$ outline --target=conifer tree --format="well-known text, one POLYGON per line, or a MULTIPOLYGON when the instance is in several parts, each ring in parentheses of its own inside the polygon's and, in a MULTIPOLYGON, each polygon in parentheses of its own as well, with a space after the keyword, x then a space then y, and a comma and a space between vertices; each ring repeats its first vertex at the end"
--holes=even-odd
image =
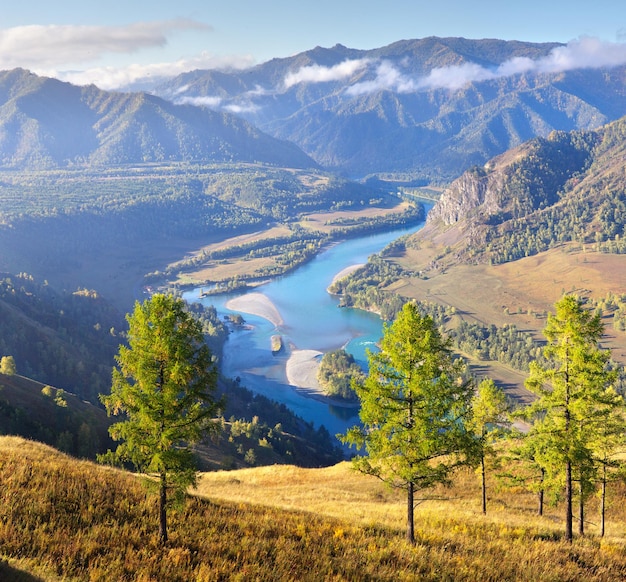
POLYGON ((477 438, 481 473, 482 507, 483 514, 487 513, 486 474, 486 458, 494 454, 493 443, 502 433, 503 426, 507 420, 506 416, 509 408, 505 393, 490 379, 485 379, 480 382, 476 394, 472 400, 472 416, 470 425, 477 438))
POLYGON ((169 295, 158 294, 142 303, 136 302, 133 313, 128 315, 128 346, 120 346, 110 395, 100 395, 109 415, 120 415, 124 418, 110 427, 111 437, 123 441, 117 448, 116 454, 119 459, 132 462, 138 469, 157 477, 159 486, 159 538, 162 544, 167 542, 167 518, 168 492, 171 488, 179 495, 196 482, 196 468, 192 452, 189 447, 200 440, 206 433, 217 429, 218 425, 214 420, 221 404, 214 395, 217 379, 217 373, 210 351, 204 342, 201 325, 186 309, 184 301, 169 295))
POLYGON ((353 384, 361 403, 360 417, 362 425, 351 428, 346 435, 340 436, 343 442, 366 450, 367 455, 353 458, 354 467, 361 472, 376 476, 390 485, 407 490, 407 538, 411 543, 415 543, 414 512, 416 491, 427 489, 439 483, 449 484, 454 470, 475 460, 476 440, 466 425, 471 411, 472 383, 462 379, 462 363, 451 355, 448 340, 444 339, 430 317, 420 315, 415 304, 407 303, 391 325, 385 325, 380 352, 368 352, 369 373, 363 382, 353 384))
MULTIPOLYGON (((550 314, 544 331, 547 342, 543 352, 547 364, 532 362, 526 386, 538 395, 538 399, 526 409, 526 417, 534 421, 526 438, 541 445, 536 447, 536 460, 551 480, 560 479, 563 484, 565 505, 565 539, 571 542, 573 538, 573 481, 576 472, 580 480, 580 502, 583 503, 588 491, 586 487, 596 466, 594 459, 594 446, 598 431, 620 402, 610 387, 616 374, 607 367, 611 352, 600 348, 599 342, 603 333, 603 325, 599 316, 586 309, 581 299, 571 295, 566 295, 556 303, 556 314, 550 314)), ((585 526, 581 506, 581 528, 585 526)))

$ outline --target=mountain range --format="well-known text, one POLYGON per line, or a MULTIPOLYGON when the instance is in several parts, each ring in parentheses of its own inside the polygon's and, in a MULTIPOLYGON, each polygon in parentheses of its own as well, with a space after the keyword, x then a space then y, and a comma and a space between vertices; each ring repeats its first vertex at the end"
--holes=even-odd
POLYGON ((626 114, 626 65, 608 66, 565 55, 563 44, 432 37, 414 40, 404 40, 373 50, 358 50, 339 45, 329 48, 320 47, 286 58, 274 59, 245 70, 200 70, 186 73, 157 86, 152 92, 105 92, 94 86, 79 87, 19 70, 0 72, 0 167, 19 169, 66 167, 79 164, 110 165, 180 161, 209 163, 258 162, 286 167, 321 167, 355 180, 373 176, 411 184, 448 183, 467 169, 537 136, 546 137, 554 130, 594 129, 626 114))
POLYGON ((178 161, 208 163, 255 162, 299 168, 317 165, 295 145, 268 136, 247 122, 228 113, 187 105, 178 105, 145 93, 120 93, 103 91, 94 86, 79 87, 50 78, 40 77, 22 69, 0 72, 0 167, 15 169, 45 169, 73 166, 78 164, 101 166, 178 161))
POLYGON ((512 41, 433 37, 401 41, 374 50, 357 50, 338 45, 328 49, 319 47, 292 57, 272 60, 241 72, 202 70, 186 73, 156 88, 155 93, 179 103, 193 103, 238 114, 274 137, 294 142, 326 169, 361 178, 373 174, 416 183, 451 180, 473 165, 481 165, 491 158, 536 136, 546 137, 552 130, 592 129, 626 114, 626 66, 598 68, 587 60, 578 67, 573 57, 565 64, 564 46, 556 43, 538 44, 512 41))

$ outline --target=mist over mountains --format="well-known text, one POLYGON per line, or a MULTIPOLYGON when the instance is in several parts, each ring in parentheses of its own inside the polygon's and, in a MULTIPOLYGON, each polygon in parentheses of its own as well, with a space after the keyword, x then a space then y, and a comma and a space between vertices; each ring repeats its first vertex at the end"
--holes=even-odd
POLYGON ((107 92, 92 86, 79 87, 17 69, 0 73, 0 166, 14 168, 50 168, 84 164, 107 165, 169 161, 258 162, 287 167, 321 167, 350 178, 362 179, 373 176, 409 183, 449 182, 466 170, 536 136, 545 137, 553 130, 593 129, 626 114, 626 48, 586 38, 569 44, 431 37, 417 40, 404 40, 373 50, 356 50, 341 45, 315 49, 286 58, 278 58, 244 70, 198 70, 184 74, 159 85, 150 94, 143 92, 107 92))
POLYGON ((544 43, 433 37, 399 42, 373 50, 357 50, 338 45, 328 49, 319 47, 292 57, 273 60, 242 71, 192 71, 159 86, 155 93, 179 103, 191 103, 237 114, 274 137, 294 142, 325 168, 353 177, 388 175, 408 181, 451 180, 471 166, 485 163, 488 159, 535 136, 545 137, 553 130, 592 129, 626 114, 626 48, 587 39, 568 44, 544 43))

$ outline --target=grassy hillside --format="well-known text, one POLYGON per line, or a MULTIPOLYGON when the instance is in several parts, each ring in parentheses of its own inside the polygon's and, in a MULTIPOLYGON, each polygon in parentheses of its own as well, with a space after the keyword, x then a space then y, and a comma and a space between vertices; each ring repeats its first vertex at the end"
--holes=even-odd
MULTIPOLYGON (((533 498, 517 491, 500 493, 491 488, 489 516, 480 515, 476 476, 465 475, 454 489, 436 492, 447 499, 425 503, 417 509, 417 544, 412 548, 403 539, 403 500, 385 489, 376 481, 352 473, 346 464, 322 470, 304 470, 269 468, 205 475, 200 488, 201 497, 192 497, 170 513, 170 541, 164 549, 157 545, 156 503, 135 475, 71 459, 48 447, 19 438, 0 438, 0 579, 65 581, 156 580, 180 581, 239 580, 307 581, 332 580, 451 580, 460 581, 545 580, 573 581, 622 579, 626 574, 623 521, 626 517, 620 503, 613 504, 608 538, 600 540, 593 533, 570 546, 560 541, 558 514, 552 511, 542 519, 533 517, 533 498)), ((616 499, 624 492, 618 488, 616 499)))

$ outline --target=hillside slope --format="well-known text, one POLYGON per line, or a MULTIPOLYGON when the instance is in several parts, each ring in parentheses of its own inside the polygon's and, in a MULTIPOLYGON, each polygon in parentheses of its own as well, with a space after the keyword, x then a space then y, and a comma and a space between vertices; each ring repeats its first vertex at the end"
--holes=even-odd
POLYGON ((87 164, 102 166, 154 162, 159 163, 175 161, 196 162, 262 162, 289 167, 315 167, 315 163, 294 145, 268 136, 244 121, 225 112, 214 112, 203 108, 172 103, 144 93, 119 93, 102 91, 94 86, 79 87, 50 78, 40 77, 21 69, 0 72, 0 167, 42 169, 87 164))
MULTIPOLYGON (((3 579, 44 580, 243 580, 307 581, 332 580, 515 580, 606 581, 624 578, 626 562, 622 536, 599 540, 591 532, 572 546, 561 542, 552 510, 543 518, 532 517, 534 495, 493 493, 491 516, 480 515, 476 477, 467 474, 458 487, 441 493, 450 499, 421 505, 417 515, 417 544, 411 547, 403 540, 402 525, 395 518, 403 508, 402 500, 386 491, 378 481, 352 474, 345 465, 296 473, 291 467, 272 475, 272 469, 215 474, 226 489, 250 488, 265 501, 222 502, 209 492, 209 499, 191 498, 168 512, 170 540, 165 548, 158 545, 156 503, 135 475, 69 458, 47 446, 12 437, 0 439, 0 575, 3 579), (351 514, 338 518, 329 517, 339 498, 351 509, 359 508, 359 501, 366 499, 368 510, 377 510, 363 521, 351 514), (294 482, 291 489, 292 501, 298 509, 282 509, 276 496, 286 476, 294 482), (320 510, 310 509, 310 496, 317 496, 320 510), (274 498, 275 507, 266 506, 269 499, 274 498)), ((621 507, 616 506, 612 519, 623 519, 621 507)))

